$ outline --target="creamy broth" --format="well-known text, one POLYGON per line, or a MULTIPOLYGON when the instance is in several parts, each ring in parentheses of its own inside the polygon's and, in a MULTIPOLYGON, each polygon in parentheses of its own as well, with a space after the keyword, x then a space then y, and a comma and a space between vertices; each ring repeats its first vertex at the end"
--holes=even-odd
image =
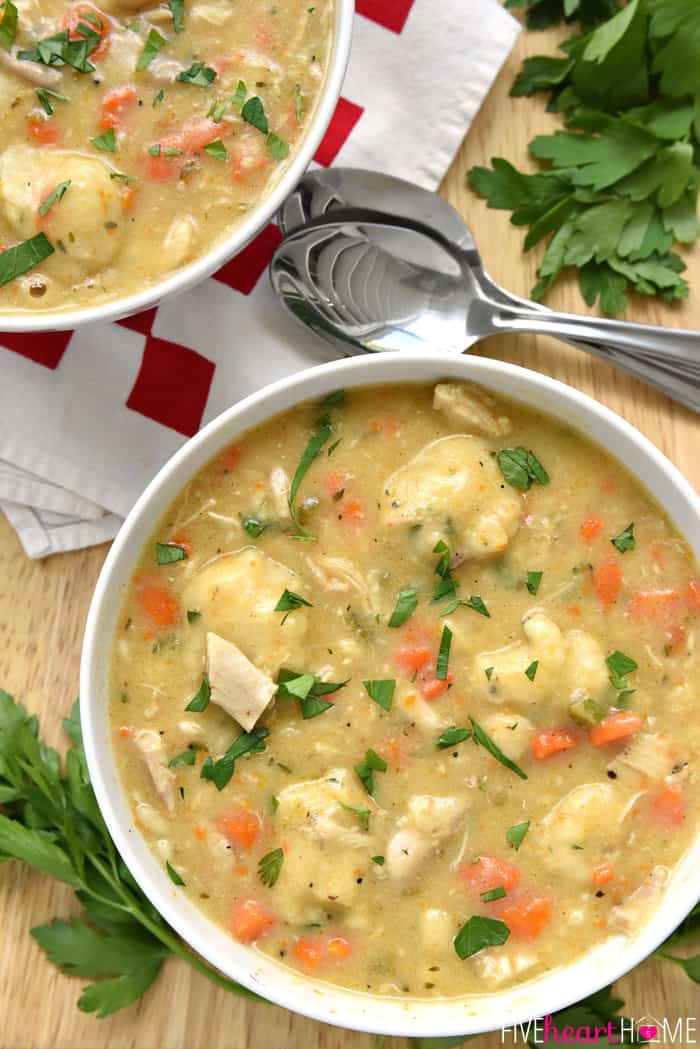
MULTIPOLYGON (((221 0, 174 0, 170 6, 147 0, 111 0, 101 4, 16 0, 16 32, 10 53, 0 46, 0 102, 3 130, 0 157, 0 265, 0 311, 70 309, 91 306, 144 289, 203 254, 234 229, 272 189, 311 122, 326 73, 334 19, 333 0, 266 0, 250 3, 221 0)), ((14 17, 0 4, 0 34, 14 17)))
POLYGON ((641 484, 600 447, 543 414, 488 397, 473 386, 451 383, 357 389, 287 411, 245 435, 197 474, 163 518, 131 580, 114 642, 111 708, 114 750, 137 826, 181 890, 234 937, 313 976, 374 993, 433 997, 484 992, 529 979, 576 957, 612 934, 634 934, 656 905, 669 875, 697 830, 700 662, 697 652, 700 576, 687 544, 641 484))

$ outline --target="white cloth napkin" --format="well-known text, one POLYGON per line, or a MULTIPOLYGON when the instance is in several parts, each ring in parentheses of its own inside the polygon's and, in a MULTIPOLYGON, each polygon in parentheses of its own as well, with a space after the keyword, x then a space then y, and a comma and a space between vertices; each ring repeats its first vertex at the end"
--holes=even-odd
MULTIPOLYGON (((268 227, 252 246, 216 276, 148 314, 126 322, 90 327, 69 335, 0 335, 0 507, 18 534, 27 554, 33 558, 111 540, 141 490, 184 439, 235 401, 267 383, 329 358, 334 353, 294 324, 275 301, 264 267, 276 243, 275 227, 268 227)), ((493 0, 357 0, 352 57, 335 121, 317 157, 319 162, 377 169, 408 179, 430 189, 436 189, 517 36, 519 24, 493 0)))

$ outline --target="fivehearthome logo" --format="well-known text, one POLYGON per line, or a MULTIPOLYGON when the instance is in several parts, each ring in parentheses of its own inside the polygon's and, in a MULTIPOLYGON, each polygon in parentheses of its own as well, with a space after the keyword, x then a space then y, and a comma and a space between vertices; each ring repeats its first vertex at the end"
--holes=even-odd
POLYGON ((677 1046, 681 1049, 700 1044, 697 1017, 660 1018, 645 1016, 640 1018, 619 1017, 600 1025, 592 1024, 576 1025, 559 1022, 559 1017, 548 1015, 516 1026, 501 1028, 501 1041, 503 1045, 544 1046, 570 1045, 613 1046, 638 1046, 644 1044, 666 1046, 677 1046))

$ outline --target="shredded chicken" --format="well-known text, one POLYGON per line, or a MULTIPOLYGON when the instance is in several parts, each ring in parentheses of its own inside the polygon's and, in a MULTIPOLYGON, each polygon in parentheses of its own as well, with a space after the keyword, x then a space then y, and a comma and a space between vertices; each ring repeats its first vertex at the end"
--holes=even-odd
POLYGON ((135 745, 142 755, 156 791, 166 806, 171 812, 175 803, 175 794, 176 780, 175 773, 168 766, 168 760, 162 738, 158 732, 148 729, 140 729, 134 733, 133 740, 135 745))
POLYGON ((232 643, 211 632, 207 636, 208 672, 211 689, 211 701, 221 707, 247 731, 251 731, 270 703, 277 690, 277 685, 269 676, 260 670, 232 643))

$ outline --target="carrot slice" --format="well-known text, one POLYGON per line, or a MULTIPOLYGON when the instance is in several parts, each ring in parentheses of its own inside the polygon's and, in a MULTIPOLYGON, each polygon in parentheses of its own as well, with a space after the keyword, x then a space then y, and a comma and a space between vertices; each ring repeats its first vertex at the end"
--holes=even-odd
POLYGON ((50 119, 36 118, 30 118, 27 123, 29 135, 34 142, 44 145, 54 145, 58 143, 60 137, 58 128, 54 121, 50 119))
POLYGON ((329 494, 334 495, 345 490, 349 479, 347 474, 340 470, 336 470, 328 473, 324 478, 323 483, 325 488, 329 494))
POLYGON ((494 888, 503 887, 507 893, 511 892, 520 881, 520 870, 514 865, 491 856, 482 856, 472 863, 459 869, 458 874, 460 880, 464 886, 472 895, 477 896, 494 888))
POLYGON ((688 598, 695 609, 700 610, 700 579, 692 579, 688 585, 688 598))
POLYGON ((106 93, 102 101, 102 112, 100 127, 104 129, 120 127, 130 109, 135 106, 137 99, 136 91, 131 85, 125 85, 111 90, 106 93))
POLYGON ((70 40, 80 40, 89 39, 88 34, 79 28, 81 24, 100 36, 100 41, 89 56, 89 60, 101 58, 108 50, 110 43, 110 23, 107 17, 90 3, 83 3, 72 6, 68 11, 62 21, 62 29, 68 29, 70 40))
POLYGON ((174 625, 178 622, 180 615, 179 602, 174 592, 165 586, 151 585, 146 585, 139 591, 139 601, 143 610, 156 626, 161 629, 174 625))
POLYGON ((340 515, 343 520, 357 523, 361 522, 366 518, 362 504, 359 500, 355 499, 343 505, 340 515))
POLYGON ((322 954, 322 945, 317 941, 309 939, 299 939, 295 944, 293 950, 293 954, 296 959, 307 968, 315 968, 321 960, 322 954))
POLYGON ((448 673, 446 679, 441 679, 430 677, 420 683, 420 690, 423 697, 427 700, 432 700, 437 698, 444 693, 453 680, 453 675, 448 673))
POLYGON ((592 575, 595 591, 604 608, 610 608, 618 599, 622 583, 622 574, 619 564, 614 561, 608 561, 594 570, 592 575))
POLYGON ((514 936, 526 939, 533 939, 539 936, 551 919, 552 909, 551 902, 546 896, 527 896, 502 908, 500 912, 500 918, 507 925, 514 936))
POLYGON ((580 527, 580 536, 585 543, 590 543, 596 540, 604 531, 604 523, 598 516, 590 516, 583 521, 580 527))
POLYGON ((429 648, 422 646, 401 647, 394 655, 394 660, 398 666, 410 674, 415 673, 422 668, 430 661, 432 654, 429 648))
POLYGON ((577 746, 577 736, 568 730, 553 730, 540 732, 533 741, 532 750, 536 759, 544 760, 566 751, 573 749, 577 746))
POLYGON ((244 942, 253 942, 260 938, 274 926, 274 916, 263 904, 254 899, 246 899, 237 902, 234 908, 231 923, 231 929, 236 938, 244 942))
POLYGON ((343 960, 352 955, 352 945, 344 936, 335 936, 328 939, 327 952, 330 957, 335 960, 343 960))
POLYGON ((649 591, 640 591, 633 594, 629 603, 629 611, 631 616, 638 620, 644 620, 652 622, 666 621, 682 613, 683 595, 675 590, 669 588, 649 591))
POLYGON ((614 869, 611 863, 607 862, 602 862, 594 867, 592 873, 592 879, 595 885, 600 886, 614 879, 615 876, 614 869))
POLYGON ((640 730, 642 722, 641 716, 633 711, 622 711, 611 715, 604 721, 592 727, 589 731, 589 739, 593 746, 600 747, 628 738, 634 735, 640 730))
POLYGON ((232 844, 236 844, 245 849, 250 849, 257 839, 260 829, 260 820, 257 814, 246 808, 240 806, 235 808, 220 818, 218 822, 220 828, 225 836, 232 844))
POLYGON ((681 825, 685 818, 685 801, 681 785, 670 785, 665 787, 652 803, 652 810, 655 820, 666 827, 676 827, 681 825))

